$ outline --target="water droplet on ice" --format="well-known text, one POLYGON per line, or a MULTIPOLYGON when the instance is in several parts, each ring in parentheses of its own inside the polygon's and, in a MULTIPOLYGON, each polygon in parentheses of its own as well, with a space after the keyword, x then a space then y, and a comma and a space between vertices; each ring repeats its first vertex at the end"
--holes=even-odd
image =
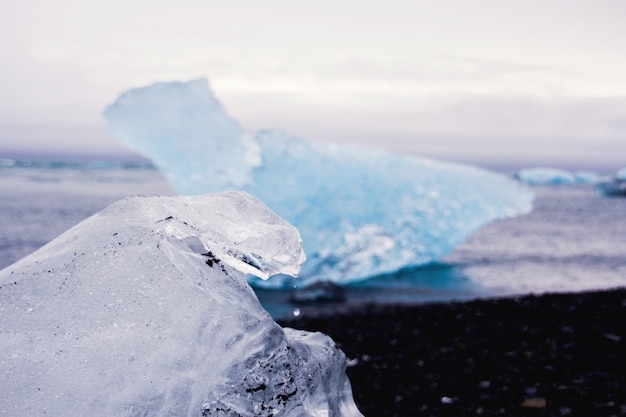
POLYGON ((295 317, 299 317, 301 313, 301 312, 299 308, 295 308, 293 311, 293 316, 295 317))

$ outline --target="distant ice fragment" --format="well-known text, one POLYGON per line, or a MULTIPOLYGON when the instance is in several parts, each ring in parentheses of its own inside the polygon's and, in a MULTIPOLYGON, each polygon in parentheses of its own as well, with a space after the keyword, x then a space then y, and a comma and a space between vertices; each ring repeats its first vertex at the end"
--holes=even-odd
POLYGON ((593 184, 598 180, 599 176, 597 173, 590 171, 582 170, 578 170, 573 172, 573 174, 578 184, 593 184))
POLYGON ((622 197, 626 196, 626 167, 617 171, 615 175, 600 179, 595 183, 595 187, 596 193, 602 196, 609 197, 622 197))
MULTIPOLYGON (((303 285, 318 281, 332 281, 341 284, 432 262, 447 254, 480 227, 493 220, 527 213, 532 207, 532 194, 526 187, 502 175, 470 166, 409 157, 354 147, 331 146, 305 141, 277 131, 261 131, 253 135, 246 132, 228 116, 211 93, 206 80, 186 82, 160 83, 126 92, 103 112, 108 128, 116 138, 151 159, 179 193, 189 195, 233 189, 245 190, 265 203, 273 210, 298 228, 303 238, 308 259, 300 275, 303 285)), ((254 285, 275 286, 290 286, 289 278, 256 281, 254 285)))
POLYGON ((203 416, 361 416, 353 401, 350 385, 345 373, 346 359, 328 336, 279 327, 262 307, 243 273, 253 273, 263 276, 297 273, 304 259, 299 232, 251 196, 240 191, 193 197, 140 197, 123 199, 74 227, 39 250, 0 272, 0 389, 0 414, 11 416, 47 415, 68 417, 203 416))
POLYGON ((532 167, 534 168, 525 168, 518 171, 516 175, 524 183, 531 185, 567 185, 574 184, 576 180, 573 174, 569 171, 556 168, 532 167))
POLYGON ((529 168, 525 168, 518 171, 515 176, 521 181, 530 185, 563 185, 586 184, 592 184, 597 180, 598 175, 589 171, 575 171, 573 172, 565 169, 544 167, 533 167, 529 168))
POLYGON ((289 301, 294 304, 309 304, 332 303, 344 302, 346 298, 346 289, 343 287, 328 281, 320 281, 294 292, 289 298, 289 301))

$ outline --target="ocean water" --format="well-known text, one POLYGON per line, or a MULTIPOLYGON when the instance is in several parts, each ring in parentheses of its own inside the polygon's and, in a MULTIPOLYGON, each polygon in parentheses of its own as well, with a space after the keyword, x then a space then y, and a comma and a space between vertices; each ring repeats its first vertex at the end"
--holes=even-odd
MULTIPOLYGON (((346 304, 366 302, 419 302, 547 292, 565 292, 612 288, 626 285, 626 198, 608 198, 597 196, 591 185, 533 187, 535 198, 533 211, 528 215, 494 222, 480 230, 448 256, 429 266, 404 270, 347 286, 342 292, 346 304)), ((115 201, 130 195, 172 195, 176 194, 156 169, 145 163, 74 162, 70 163, 20 161, 4 159, 0 163, 0 269, 8 266, 37 249, 69 228, 115 201)), ((292 290, 257 290, 258 295, 268 311, 275 317, 304 313, 313 306, 294 301, 294 294, 302 291, 296 278, 292 290)))
POLYGON ((174 195, 175 193, 156 169, 146 163, 108 163, 99 161, 77 162, 38 161, 3 159, 0 164, 0 269, 8 266, 37 249, 68 229, 112 203, 129 195, 174 195))

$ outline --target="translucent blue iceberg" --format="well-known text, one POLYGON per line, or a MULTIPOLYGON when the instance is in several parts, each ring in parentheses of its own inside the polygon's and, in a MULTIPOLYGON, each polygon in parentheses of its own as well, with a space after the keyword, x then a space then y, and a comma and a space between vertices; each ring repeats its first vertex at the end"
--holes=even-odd
MULTIPOLYGON (((343 146, 334 146, 306 141, 278 131, 247 132, 232 119, 213 96, 205 79, 188 82, 159 83, 125 92, 103 113, 109 130, 118 140, 151 159, 177 191, 185 196, 234 189, 244 190, 258 198, 300 230, 307 258, 301 273, 302 283, 329 280, 339 283, 347 283, 412 266, 428 264, 449 253, 480 227, 495 219, 511 217, 529 212, 532 206, 532 194, 526 187, 502 175, 470 166, 391 154, 383 151, 343 146)), ((286 275, 282 280, 254 281, 257 285, 280 286, 293 284, 286 275)))

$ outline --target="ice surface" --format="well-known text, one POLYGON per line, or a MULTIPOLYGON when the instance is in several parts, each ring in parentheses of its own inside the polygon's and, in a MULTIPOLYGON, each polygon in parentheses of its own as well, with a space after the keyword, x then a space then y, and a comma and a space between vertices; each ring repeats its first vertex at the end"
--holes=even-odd
POLYGON ((534 167, 532 168, 525 168, 518 171, 516 176, 523 182, 532 185, 568 185, 576 183, 576 180, 573 174, 569 171, 557 168, 539 167, 534 167))
POLYGON ((602 196, 611 197, 621 197, 626 196, 626 167, 617 171, 615 175, 603 178, 597 181, 595 185, 595 189, 597 193, 602 196))
POLYGON ((586 184, 594 183, 597 179, 598 175, 589 171, 574 171, 574 172, 558 168, 542 167, 523 168, 516 173, 516 177, 523 182, 530 185, 563 185, 586 184))
POLYGON ((596 182, 600 176, 596 173, 591 171, 581 170, 577 170, 579 171, 574 171, 573 174, 578 184, 592 184, 596 182))
POLYGON ((246 279, 245 272, 266 277, 275 273, 296 274, 304 259, 299 232, 254 198, 240 191, 195 197, 134 197, 114 204, 72 228, 36 252, 0 272, 0 414, 11 416, 206 416, 359 416, 345 372, 345 357, 326 335, 280 328, 263 309, 246 279))
MULTIPOLYGON (((469 166, 408 157, 353 147, 330 146, 307 141, 276 131, 262 131, 252 135, 246 132, 231 119, 212 95, 205 79, 183 83, 161 83, 127 92, 105 110, 104 116, 110 132, 121 141, 148 157, 161 169, 172 186, 181 194, 199 194, 230 189, 242 189, 260 199, 273 210, 298 228, 303 238, 308 259, 300 275, 304 283, 322 280, 344 283, 431 262, 447 254, 480 227, 493 220, 529 212, 532 204, 532 194, 520 184, 501 175, 469 166)), ((259 285, 290 285, 289 279, 254 282, 259 285)))

